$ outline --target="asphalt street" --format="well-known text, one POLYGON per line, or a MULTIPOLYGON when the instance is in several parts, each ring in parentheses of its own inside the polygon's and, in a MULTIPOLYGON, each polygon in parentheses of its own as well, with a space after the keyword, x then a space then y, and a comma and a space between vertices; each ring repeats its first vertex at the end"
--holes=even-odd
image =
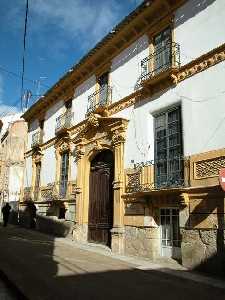
POLYGON ((129 299, 147 299, 168 300, 172 299, 187 300, 200 299, 209 300, 225 300, 225 289, 221 289, 211 285, 187 279, 162 272, 159 270, 144 270, 136 269, 137 265, 95 252, 82 249, 71 243, 67 243, 47 235, 13 226, 10 226, 6 228, 0 227, 0 269, 5 273, 27 298, 31 300, 63 299, 90 299, 94 300, 129 299))

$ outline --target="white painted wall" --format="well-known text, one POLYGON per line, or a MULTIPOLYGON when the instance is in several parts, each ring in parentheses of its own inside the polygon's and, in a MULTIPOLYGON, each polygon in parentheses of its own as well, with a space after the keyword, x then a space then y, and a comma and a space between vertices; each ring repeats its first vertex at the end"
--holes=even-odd
POLYGON ((88 96, 95 92, 95 88, 96 80, 95 76, 93 76, 91 77, 79 86, 77 87, 75 91, 74 98, 72 106, 72 110, 74 113, 74 124, 76 124, 84 120, 85 119, 85 115, 87 111, 88 101, 88 96))
POLYGON ((61 100, 56 103, 51 107, 48 109, 45 115, 44 129, 44 133, 43 142, 45 142, 55 137, 56 118, 58 117, 65 112, 65 106, 63 101, 61 100))
POLYGON ((55 182, 56 167, 55 150, 54 146, 52 146, 43 151, 43 155, 41 163, 41 180, 40 184, 41 186, 45 186, 49 183, 51 183, 55 182))
POLYGON ((174 105, 181 104, 182 108, 183 138, 184 156, 200 153, 225 147, 225 140, 224 136, 225 128, 225 108, 224 104, 225 94, 224 80, 225 76, 225 63, 221 63, 184 81, 174 88, 155 96, 154 99, 146 99, 135 105, 134 112, 129 115, 130 108, 123 114, 130 119, 127 132, 127 140, 125 144, 125 167, 132 166, 131 161, 139 162, 153 159, 154 153, 153 117, 157 112, 164 111, 174 105))
POLYGON ((181 48, 181 63, 184 64, 188 63, 189 61, 202 55, 219 46, 225 42, 225 0, 190 0, 175 12, 175 41, 179 43, 181 48))
POLYGON ((141 74, 141 70, 140 63, 142 59, 149 55, 149 44, 147 34, 141 37, 118 55, 112 61, 110 76, 110 84, 112 87, 112 102, 115 102, 130 94, 134 92, 135 86, 141 74))
POLYGON ((77 163, 75 162, 73 157, 71 157, 71 171, 70 169, 71 175, 71 181, 75 181, 77 177, 77 163))
POLYGON ((31 186, 32 176, 32 157, 30 156, 25 159, 25 164, 24 179, 24 187, 29 187, 31 186))
POLYGON ((23 166, 13 165, 9 167, 9 183, 8 188, 9 192, 9 196, 8 200, 11 201, 19 201, 21 186, 23 175, 23 166))

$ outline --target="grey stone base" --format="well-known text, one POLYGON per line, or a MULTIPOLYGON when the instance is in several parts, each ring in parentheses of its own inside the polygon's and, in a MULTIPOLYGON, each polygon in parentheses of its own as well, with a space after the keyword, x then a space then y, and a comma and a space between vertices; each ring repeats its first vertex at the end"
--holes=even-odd
POLYGON ((190 269, 195 269, 206 272, 210 273, 214 273, 216 275, 225 275, 225 240, 224 236, 225 232, 224 230, 210 229, 181 229, 182 239, 181 249, 182 255, 182 264, 186 267, 190 269))
POLYGON ((160 256, 160 231, 159 227, 143 227, 145 228, 139 227, 125 226, 125 254, 128 255, 143 257, 148 257, 146 258, 154 259, 160 256))
POLYGON ((76 242, 87 243, 88 235, 88 225, 86 224, 79 224, 81 225, 75 224, 75 227, 74 225, 72 236, 73 234, 73 238, 76 242))

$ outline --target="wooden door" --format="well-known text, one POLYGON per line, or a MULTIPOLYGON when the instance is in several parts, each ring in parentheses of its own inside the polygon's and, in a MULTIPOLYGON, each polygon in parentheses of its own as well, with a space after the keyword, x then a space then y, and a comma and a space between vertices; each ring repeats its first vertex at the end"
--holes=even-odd
POLYGON ((94 159, 91 164, 90 176, 89 187, 89 209, 88 232, 88 241, 91 242, 100 243, 105 245, 110 246, 111 242, 111 237, 110 230, 113 225, 113 188, 112 190, 113 174, 114 170, 113 165, 113 156, 112 151, 106 150, 99 153, 94 159))

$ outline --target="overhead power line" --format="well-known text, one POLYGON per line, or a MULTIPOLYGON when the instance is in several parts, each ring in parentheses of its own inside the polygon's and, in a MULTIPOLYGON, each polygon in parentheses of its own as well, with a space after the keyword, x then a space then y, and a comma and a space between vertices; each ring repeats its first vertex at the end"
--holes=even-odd
POLYGON ((24 80, 25 66, 25 62, 26 46, 26 40, 27 28, 28 12, 29 8, 28 7, 28 0, 26 2, 26 7, 25 20, 24 27, 23 44, 23 49, 22 64, 22 68, 21 85, 21 111, 23 108, 23 98, 24 84, 24 80))
MULTIPOLYGON (((0 65, 0 70, 1 70, 6 73, 14 77, 21 79, 21 74, 19 74, 15 72, 11 71, 0 65)), ((40 86, 47 87, 45 88, 50 88, 50 86, 42 83, 41 82, 39 83, 40 80, 28 78, 26 77, 24 77, 24 81, 27 81, 32 83, 36 85, 37 83, 38 82, 40 86)))

